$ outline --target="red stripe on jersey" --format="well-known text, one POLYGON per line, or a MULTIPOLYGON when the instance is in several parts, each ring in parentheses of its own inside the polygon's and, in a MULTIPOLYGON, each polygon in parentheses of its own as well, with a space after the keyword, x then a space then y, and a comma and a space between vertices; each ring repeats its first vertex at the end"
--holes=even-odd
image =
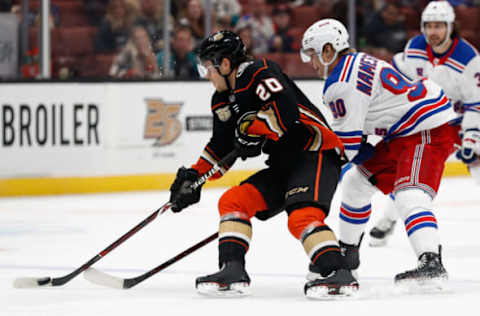
POLYGON ((395 132, 395 134, 401 131, 411 125, 415 123, 418 118, 419 117, 425 113, 435 109, 444 105, 448 102, 448 98, 445 96, 438 102, 433 104, 426 107, 423 107, 419 110, 406 122, 401 125, 395 132))
POLYGON ((219 103, 218 103, 212 106, 211 109, 213 111, 219 107, 228 103, 224 102, 221 102, 219 103))

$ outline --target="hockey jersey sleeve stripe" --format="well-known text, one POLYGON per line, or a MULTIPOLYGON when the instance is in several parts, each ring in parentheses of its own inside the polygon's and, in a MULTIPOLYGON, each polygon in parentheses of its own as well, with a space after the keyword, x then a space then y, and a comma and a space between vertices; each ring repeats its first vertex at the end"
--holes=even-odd
POLYGON ((210 147, 206 146, 204 151, 205 153, 210 155, 214 160, 213 164, 217 163, 220 159, 220 157, 216 154, 215 153, 210 147))
POLYGON ((448 109, 451 105, 448 99, 443 92, 442 92, 438 98, 434 99, 430 99, 423 101, 419 103, 413 107, 396 123, 391 127, 387 135, 392 136, 399 136, 407 134, 423 121, 429 117, 441 111, 448 109))
POLYGON ((335 132, 339 137, 352 136, 362 136, 363 134, 364 133, 360 130, 356 130, 358 131, 348 131, 344 132, 340 131, 335 131, 335 132))
POLYGON ((476 102, 474 103, 464 103, 463 106, 465 111, 469 111, 480 112, 480 102, 476 102))
POLYGON ((250 81, 245 87, 235 90, 234 93, 237 93, 248 90, 253 83, 254 83, 255 79, 256 76, 262 71, 268 68, 266 61, 266 59, 263 59, 264 66, 260 68, 252 75, 252 79, 250 81))

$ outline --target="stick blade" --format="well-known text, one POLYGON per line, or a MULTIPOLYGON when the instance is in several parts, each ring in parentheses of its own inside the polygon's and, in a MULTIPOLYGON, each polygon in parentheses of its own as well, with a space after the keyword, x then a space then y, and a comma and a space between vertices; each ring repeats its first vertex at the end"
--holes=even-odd
POLYGON ((16 288, 35 288, 39 287, 52 286, 52 282, 51 284, 52 279, 49 277, 40 278, 26 277, 21 277, 23 278, 18 278, 14 280, 13 285, 16 288))
POLYGON ((124 279, 110 275, 104 272, 98 270, 94 268, 88 268, 83 274, 85 279, 92 283, 103 286, 112 288, 123 289, 124 287, 124 279))

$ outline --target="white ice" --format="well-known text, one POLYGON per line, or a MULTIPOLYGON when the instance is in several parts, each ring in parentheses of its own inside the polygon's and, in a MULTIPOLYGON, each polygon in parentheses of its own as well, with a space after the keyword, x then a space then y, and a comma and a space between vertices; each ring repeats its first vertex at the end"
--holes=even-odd
MULTIPOLYGON (((390 315, 445 315, 459 312, 474 315, 480 295, 480 241, 478 234, 480 219, 480 193, 471 178, 448 178, 443 181, 435 206, 444 250, 443 259, 450 276, 448 287, 440 293, 412 293, 395 287, 392 280, 395 274, 414 267, 416 262, 402 225, 397 224, 396 233, 385 248, 370 248, 366 239, 361 249, 360 290, 356 298, 338 301, 313 301, 305 298, 303 292, 308 262, 300 243, 289 234, 286 224, 286 216, 282 214, 266 222, 253 221, 254 236, 247 257, 247 269, 252 279, 252 296, 240 299, 222 299, 201 297, 194 290, 195 277, 217 271, 217 245, 215 241, 129 290, 110 289, 88 283, 81 274, 64 286, 32 289, 16 289, 11 286, 16 277, 60 277, 76 269, 152 213, 169 198, 166 192, 65 196, 0 199, 0 315, 66 316, 75 315, 226 315, 390 315)), ((98 269, 122 277, 132 277, 156 266, 216 231, 218 223, 216 202, 223 190, 205 189, 202 193, 202 201, 179 214, 165 213, 95 264, 98 269)), ((384 197, 378 194, 373 202, 374 209, 368 230, 381 214, 384 197)), ((338 219, 338 191, 327 222, 336 231, 338 219)))

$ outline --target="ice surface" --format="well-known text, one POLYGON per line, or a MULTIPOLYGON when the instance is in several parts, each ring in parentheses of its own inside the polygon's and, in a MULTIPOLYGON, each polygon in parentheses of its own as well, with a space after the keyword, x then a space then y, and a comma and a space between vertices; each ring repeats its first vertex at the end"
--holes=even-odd
MULTIPOLYGON (((281 214, 267 222, 253 221, 253 239, 247 257, 247 269, 252 279, 252 296, 238 299, 217 299, 200 296, 195 292, 194 281, 197 276, 217 271, 217 245, 215 241, 129 290, 109 289, 87 282, 81 274, 64 286, 32 289, 15 289, 12 285, 16 277, 60 277, 76 269, 152 213, 168 200, 168 194, 163 192, 0 199, 0 315, 68 316, 73 315, 226 315, 392 315, 445 315, 464 311, 475 315, 480 297, 480 240, 478 233, 480 221, 480 188, 469 178, 448 178, 443 181, 435 206, 444 250, 444 263, 450 275, 447 289, 438 293, 414 293, 393 286, 393 275, 414 267, 416 262, 402 226, 397 223, 396 232, 385 248, 370 248, 365 241, 361 249, 360 290, 355 299, 322 302, 309 300, 304 297, 303 290, 308 263, 302 247, 288 232, 285 215, 281 214)), ((158 265, 214 232, 218 226, 217 201, 223 190, 214 189, 202 191, 202 201, 179 214, 165 213, 94 265, 96 268, 120 277, 133 277, 158 265)), ((381 213, 384 197, 378 194, 373 203, 374 209, 368 230, 381 213)), ((327 222, 336 231, 338 218, 338 193, 327 222)))

